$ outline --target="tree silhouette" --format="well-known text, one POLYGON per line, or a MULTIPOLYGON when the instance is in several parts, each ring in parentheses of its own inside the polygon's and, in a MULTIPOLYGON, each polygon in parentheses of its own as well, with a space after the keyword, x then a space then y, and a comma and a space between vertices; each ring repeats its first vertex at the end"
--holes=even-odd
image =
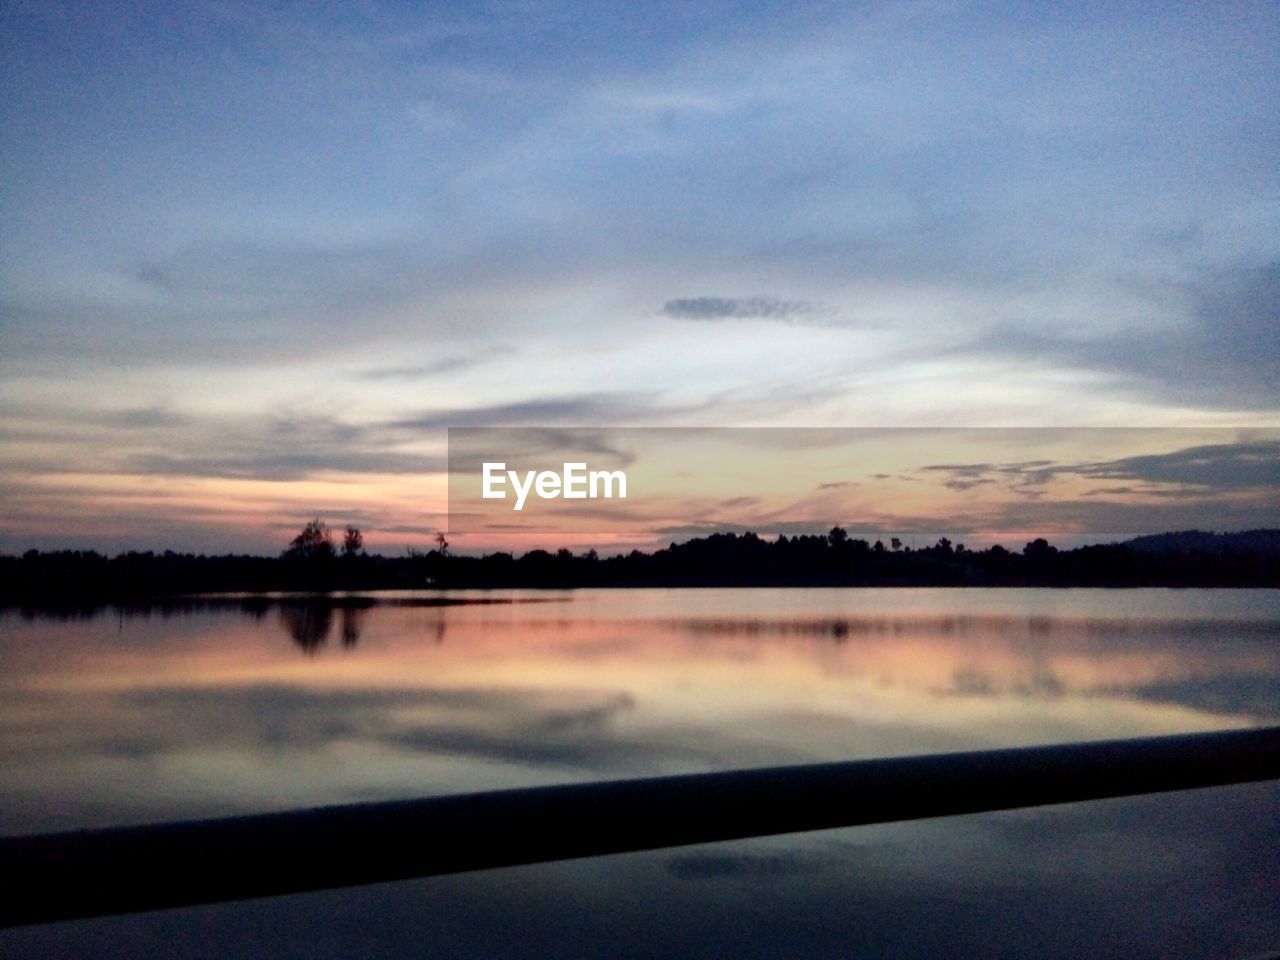
POLYGON ((1024 545, 1023 555, 1028 559, 1035 561, 1042 561, 1052 556, 1058 552, 1056 547, 1049 544, 1045 538, 1038 538, 1024 545))
POLYGON ((282 555, 288 558, 309 559, 327 559, 336 556, 332 535, 324 522, 320 518, 316 518, 306 524, 303 529, 291 542, 282 555))
POLYGON ((352 557, 359 556, 363 549, 363 538, 359 529, 353 526, 347 526, 344 535, 342 547, 342 553, 344 557, 352 557))

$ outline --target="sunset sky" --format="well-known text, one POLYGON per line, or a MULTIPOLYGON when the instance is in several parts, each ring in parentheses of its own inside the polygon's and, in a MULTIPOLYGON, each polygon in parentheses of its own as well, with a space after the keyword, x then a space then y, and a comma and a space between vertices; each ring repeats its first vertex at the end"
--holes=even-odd
MULTIPOLYGON (((61 546, 276 552, 310 516, 363 527, 369 548, 397 554, 445 528, 448 426, 1224 427, 1184 447, 1214 446, 1212 470, 1167 444, 1155 479, 1201 498, 1241 493, 1236 443, 1248 449, 1252 497, 1275 488, 1280 403, 1280 5, 1259 3, 676 3, 272 4, 179 2, 99 5, 46 0, 0 4, 0 552, 61 546)), ((924 450, 913 464, 954 496, 976 473, 1034 457, 960 461, 924 450)), ((1064 439, 1050 466, 1122 461, 1152 449, 1072 449, 1064 439)), ((858 524, 856 497, 770 521, 858 524)), ((795 494, 862 478, 801 473, 795 494)), ((746 510, 714 515, 725 526, 756 521, 746 510)), ((909 507, 916 519, 947 507, 942 499, 909 507)), ((874 516, 887 533, 911 520, 874 516)), ((1165 519, 1196 526, 1190 509, 1165 519)))

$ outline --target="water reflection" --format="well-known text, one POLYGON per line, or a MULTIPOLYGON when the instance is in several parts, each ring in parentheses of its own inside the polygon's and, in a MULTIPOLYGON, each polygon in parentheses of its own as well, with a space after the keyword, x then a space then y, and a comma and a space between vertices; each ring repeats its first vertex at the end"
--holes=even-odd
POLYGON ((366 613, 366 609, 349 607, 342 610, 340 637, 344 648, 352 648, 358 643, 361 632, 361 626, 366 613))
POLYGON ((359 603, 345 602, 337 604, 327 600, 304 600, 280 603, 279 616, 281 624, 296 644, 308 655, 314 655, 327 643, 332 632, 335 612, 339 615, 339 635, 343 649, 355 648, 360 639, 363 621, 373 602, 368 600, 359 603))
MULTIPOLYGON (((540 783, 1244 726, 1280 719, 1280 593, 1261 591, 866 591, 631 591, 529 596, 257 598, 53 617, 0 613, 0 830, 15 832, 264 810, 540 783), (442 598, 486 602, 441 606, 442 598)), ((1257 785, 697 847, 0 933, 5 955, 166 956, 174 942, 214 940, 215 953, 419 956, 775 956, 788 953, 867 956, 1245 956, 1272 947, 1280 933, 1275 855, 1278 787, 1257 785)))
POLYGON ((1280 716, 1280 605, 1275 594, 1232 592, 1161 595, 1138 605, 1130 594, 1036 591, 975 594, 962 591, 622 591, 538 596, 266 598, 204 601, 179 610, 128 611, 64 620, 1 614, 0 830, 30 830, 600 778, 1200 730, 1273 722, 1280 716))
POLYGON ((287 604, 280 608, 280 619, 283 626, 304 653, 313 654, 327 641, 332 622, 332 607, 327 604, 323 605, 308 603, 304 605, 287 604))

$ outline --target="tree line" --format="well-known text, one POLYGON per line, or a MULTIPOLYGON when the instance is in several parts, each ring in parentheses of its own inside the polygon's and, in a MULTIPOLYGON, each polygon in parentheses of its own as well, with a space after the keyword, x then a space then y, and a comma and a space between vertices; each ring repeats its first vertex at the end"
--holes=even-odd
POLYGON ((482 556, 454 555, 442 533, 431 550, 409 548, 402 557, 367 554, 360 529, 348 526, 339 541, 319 518, 307 523, 276 557, 233 555, 209 556, 172 552, 126 552, 111 558, 93 551, 34 551, 0 558, 0 602, 60 603, 215 592, 313 591, 424 588, 736 586, 1131 586, 1280 587, 1280 531, 1254 531, 1237 541, 1196 539, 1185 534, 1161 535, 1192 547, 1152 551, 1137 541, 1059 549, 1041 537, 1015 552, 998 545, 975 551, 943 537, 924 549, 905 546, 898 539, 867 541, 834 526, 828 533, 764 538, 752 533, 718 533, 648 552, 636 550, 603 558, 594 550, 584 552, 533 550, 518 556, 500 551, 482 556))

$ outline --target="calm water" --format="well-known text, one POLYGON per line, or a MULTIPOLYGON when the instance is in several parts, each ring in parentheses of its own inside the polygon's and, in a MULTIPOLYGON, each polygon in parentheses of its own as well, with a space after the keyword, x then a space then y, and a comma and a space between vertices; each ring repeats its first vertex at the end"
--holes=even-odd
MULTIPOLYGON (((17 833, 568 781, 1280 724, 1280 591, 798 590, 671 590, 466 595, 514 602, 442 607, 414 604, 430 594, 380 594, 372 606, 234 603, 147 614, 110 611, 75 619, 0 612, 0 831, 17 833)), ((87 952, 95 955, 450 956, 1239 956, 1280 947, 1280 788, 1267 784, 700 847, 5 932, 0 953, 13 956, 87 952)))

